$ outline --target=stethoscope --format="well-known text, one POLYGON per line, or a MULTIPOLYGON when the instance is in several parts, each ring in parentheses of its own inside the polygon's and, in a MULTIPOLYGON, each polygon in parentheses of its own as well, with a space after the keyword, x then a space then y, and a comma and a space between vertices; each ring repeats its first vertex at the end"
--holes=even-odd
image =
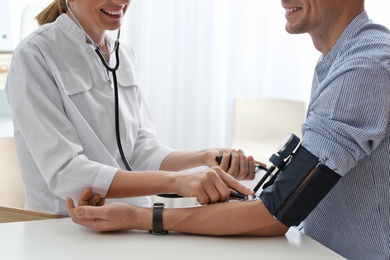
POLYGON ((127 160, 122 147, 120 135, 119 116, 119 103, 118 86, 116 72, 119 67, 119 49, 120 27, 118 30, 117 38, 115 41, 114 49, 109 53, 107 54, 103 51, 101 49, 85 31, 73 12, 70 7, 68 0, 66 0, 65 3, 67 8, 76 22, 80 29, 81 29, 91 45, 95 48, 94 49, 102 63, 107 70, 112 73, 113 77, 114 92, 115 106, 115 119, 116 139, 119 152, 127 170, 132 171, 132 169, 127 160), (115 52, 116 62, 115 67, 110 67, 106 61, 103 55, 110 55, 115 52))

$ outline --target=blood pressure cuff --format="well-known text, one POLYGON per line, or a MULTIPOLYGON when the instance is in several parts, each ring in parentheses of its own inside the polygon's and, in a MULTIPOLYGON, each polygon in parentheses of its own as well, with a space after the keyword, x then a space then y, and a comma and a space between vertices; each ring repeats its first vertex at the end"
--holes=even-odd
POLYGON ((302 146, 300 146, 292 158, 281 171, 274 181, 273 184, 264 189, 260 196, 261 199, 268 210, 274 217, 287 226, 296 226, 305 219, 334 186, 341 177, 341 176, 326 166, 315 156, 302 146))

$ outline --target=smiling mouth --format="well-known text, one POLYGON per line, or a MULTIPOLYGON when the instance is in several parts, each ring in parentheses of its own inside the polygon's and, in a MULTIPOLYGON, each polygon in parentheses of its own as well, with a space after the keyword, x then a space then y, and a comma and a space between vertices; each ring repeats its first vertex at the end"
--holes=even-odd
POLYGON ((295 7, 293 8, 286 8, 286 13, 292 13, 296 12, 300 10, 302 10, 302 8, 300 7, 295 7))
POLYGON ((104 13, 109 14, 107 15, 118 16, 122 14, 122 10, 115 10, 117 11, 112 10, 108 10, 102 9, 101 11, 104 13))

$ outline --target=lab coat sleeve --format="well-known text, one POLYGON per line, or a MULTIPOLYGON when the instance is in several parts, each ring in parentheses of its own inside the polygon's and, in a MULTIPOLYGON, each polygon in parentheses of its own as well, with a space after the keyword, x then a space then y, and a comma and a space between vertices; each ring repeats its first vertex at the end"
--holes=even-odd
POLYGON ((122 51, 123 49, 121 60, 122 61, 121 66, 118 71, 118 81, 124 85, 137 85, 136 89, 137 101, 134 103, 138 104, 138 122, 137 133, 133 149, 130 160, 130 164, 134 170, 158 170, 164 158, 174 150, 162 144, 157 137, 157 132, 148 109, 137 80, 136 60, 136 56, 132 48, 127 45, 122 45, 122 51), (128 74, 128 71, 122 72, 125 67, 132 72, 128 74))
POLYGON ((33 161, 52 192, 63 199, 69 196, 76 199, 86 187, 91 187, 97 193, 104 197, 118 168, 89 160, 83 153, 83 149, 77 133, 70 121, 68 120, 60 94, 54 80, 53 73, 49 68, 43 56, 34 46, 27 45, 15 51, 7 82, 7 93, 9 102, 13 112, 15 128, 15 137, 23 138, 23 142, 16 142, 24 145, 23 149, 27 150, 30 157, 27 161, 20 157, 21 168, 27 175, 30 167, 27 163, 33 161))
POLYGON ((144 101, 144 100, 140 94, 139 100, 140 100, 140 120, 136 143, 135 143, 133 155, 131 159, 131 163, 134 167, 134 169, 159 169, 162 162, 167 155, 173 151, 173 149, 163 145, 158 141, 155 127, 152 121, 151 117, 144 101))

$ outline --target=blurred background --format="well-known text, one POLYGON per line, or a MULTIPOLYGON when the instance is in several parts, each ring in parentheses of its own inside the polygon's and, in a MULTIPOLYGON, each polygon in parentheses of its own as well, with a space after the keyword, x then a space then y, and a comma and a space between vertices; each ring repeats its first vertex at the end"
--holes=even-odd
MULTIPOLYGON (((309 100, 311 80, 314 67, 320 54, 314 49, 309 35, 289 35, 284 31, 285 17, 279 1, 237 0, 132 0, 122 28, 121 41, 132 46, 137 54, 140 84, 161 141, 165 144, 177 149, 191 150, 212 147, 228 147, 232 146, 234 102, 237 97, 277 98, 307 102, 309 100)), ((34 17, 44 7, 53 2, 46 0, 1 0, 0 5, 0 60, 1 64, 0 93, 0 136, 12 135, 11 112, 7 105, 4 92, 4 80, 6 76, 6 67, 13 49, 19 41, 37 27, 34 17)), ((371 0, 366 2, 366 8, 370 16, 374 21, 390 27, 390 21, 387 14, 390 4, 387 0, 371 0)), ((257 123, 273 125, 273 119, 264 119, 255 115, 250 119, 257 123)), ((274 120, 286 120, 282 115, 274 120)), ((261 146, 255 148, 261 150, 261 146)))

